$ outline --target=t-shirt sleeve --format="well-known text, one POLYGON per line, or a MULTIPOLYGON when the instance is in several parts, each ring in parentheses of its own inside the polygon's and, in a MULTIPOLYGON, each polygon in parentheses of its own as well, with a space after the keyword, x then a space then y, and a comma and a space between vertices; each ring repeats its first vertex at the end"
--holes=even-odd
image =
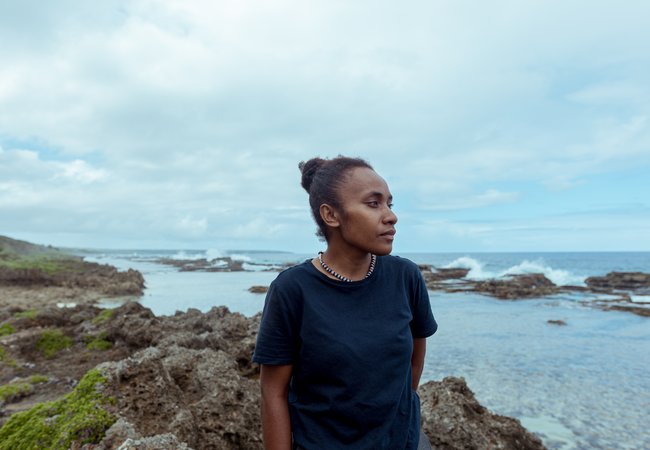
POLYGON ((277 365, 292 364, 295 360, 298 337, 298 316, 297 299, 286 293, 276 280, 271 285, 267 293, 255 349, 253 356, 253 361, 260 364, 277 365))
POLYGON ((430 301, 425 281, 419 269, 415 265, 413 285, 411 291, 411 309, 413 317, 410 324, 411 332, 414 338, 425 338, 434 334, 437 330, 438 326, 432 313, 430 301))

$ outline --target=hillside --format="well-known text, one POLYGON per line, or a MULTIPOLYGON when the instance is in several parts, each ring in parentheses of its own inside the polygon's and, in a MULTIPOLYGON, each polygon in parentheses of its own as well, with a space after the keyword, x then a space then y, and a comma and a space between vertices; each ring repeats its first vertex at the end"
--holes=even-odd
POLYGON ((9 259, 14 259, 38 257, 59 258, 67 258, 72 256, 54 247, 35 244, 20 240, 13 239, 5 236, 0 235, 0 259, 8 260, 9 259))

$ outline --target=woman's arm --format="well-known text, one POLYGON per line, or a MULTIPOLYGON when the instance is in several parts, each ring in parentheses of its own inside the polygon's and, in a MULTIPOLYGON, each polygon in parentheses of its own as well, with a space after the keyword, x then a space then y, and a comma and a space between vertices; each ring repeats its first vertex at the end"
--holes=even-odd
POLYGON ((288 407, 288 387, 293 367, 292 365, 266 365, 262 364, 260 370, 261 399, 262 403, 261 410, 262 426, 264 446, 266 450, 291 450, 292 445, 291 428, 288 407))
POLYGON ((426 352, 426 338, 413 338, 413 350, 411 363, 412 369, 412 386, 414 390, 417 390, 423 369, 424 364, 424 360, 426 352))

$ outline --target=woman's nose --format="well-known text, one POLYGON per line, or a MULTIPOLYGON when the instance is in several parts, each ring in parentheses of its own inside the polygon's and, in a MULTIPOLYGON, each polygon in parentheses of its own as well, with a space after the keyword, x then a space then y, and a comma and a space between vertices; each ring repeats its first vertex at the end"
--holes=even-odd
POLYGON ((398 219, 395 213, 390 209, 389 208, 388 213, 384 219, 384 221, 385 223, 394 224, 396 223, 398 219))

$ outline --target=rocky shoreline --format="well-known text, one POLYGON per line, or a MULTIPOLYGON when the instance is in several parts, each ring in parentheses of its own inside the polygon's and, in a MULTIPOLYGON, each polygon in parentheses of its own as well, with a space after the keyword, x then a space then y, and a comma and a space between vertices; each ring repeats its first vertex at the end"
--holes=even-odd
POLYGON ((558 286, 544 275, 539 273, 511 275, 500 279, 474 280, 466 278, 469 269, 454 269, 436 268, 429 265, 419 265, 428 289, 435 291, 443 291, 452 293, 463 292, 473 292, 493 297, 502 300, 517 300, 543 297, 565 293, 579 292, 585 294, 604 295, 609 298, 592 301, 582 301, 582 304, 608 310, 625 311, 650 318, 650 274, 639 272, 611 272, 604 276, 598 276, 588 277, 585 281, 586 286, 574 286, 570 285, 558 286), (632 301, 632 295, 643 296, 649 298, 647 302, 632 301))
MULTIPOLYGON (((0 239, 0 297, 0 449, 62 448, 85 449, 261 449, 258 368, 251 360, 260 316, 246 317, 218 306, 205 313, 193 309, 170 316, 157 316, 135 301, 144 291, 144 277, 134 269, 122 273, 111 266, 89 263, 50 248, 0 239), (121 307, 102 310, 94 304, 108 298, 125 300, 121 307)), ((516 419, 495 415, 479 404, 463 379, 450 377, 440 381, 431 381, 421 386, 423 427, 436 449, 491 448, 500 449, 544 449, 540 439, 523 428, 516 419)), ((612 298, 588 303, 602 309, 626 311, 650 317, 648 305, 632 301, 630 296, 650 294, 650 275, 641 273, 615 273, 586 279, 586 286, 557 286, 541 274, 517 275, 501 279, 479 281, 467 279, 468 269, 444 269, 420 266, 429 289, 450 292, 475 292, 507 301, 578 291, 612 298)), ((223 257, 220 261, 167 261, 180 270, 225 271, 247 270, 242 262, 223 257)), ((252 286, 251 292, 265 293, 266 286, 252 286)), ((553 325, 567 325, 561 321, 548 321, 553 325)))
MULTIPOLYGON (((30 448, 55 444, 55 448, 117 449, 262 449, 260 430, 258 366, 251 361, 260 315, 249 318, 220 306, 205 313, 193 309, 170 316, 157 316, 137 302, 128 302, 115 309, 101 309, 91 305, 80 305, 70 308, 49 307, 33 312, 14 307, 0 307, 0 323, 11 332, 0 338, 2 353, 0 368, 0 413, 0 449, 30 448), (34 423, 51 423, 55 426, 41 428, 35 438, 34 423), (90 411, 83 421, 73 410, 90 411), (38 445, 25 440, 26 435, 40 440, 38 445), (65 407, 79 401, 87 402, 69 409, 65 407), (24 447, 13 447, 14 442, 24 442, 24 447), (42 407, 44 401, 50 402, 49 409, 42 407)), ((506 449, 544 449, 540 439, 525 430, 517 420, 493 414, 477 402, 468 386, 459 378, 447 378, 439 382, 431 381, 421 386, 423 426, 437 449, 493 448, 506 449)))
MULTIPOLYGON (((650 318, 650 274, 638 272, 612 272, 604 276, 596 277, 588 277, 585 281, 586 286, 557 285, 541 273, 516 274, 497 279, 477 280, 467 278, 470 269, 460 268, 437 268, 430 265, 419 265, 429 290, 456 293, 462 292, 469 293, 473 292, 503 300, 517 300, 542 297, 566 293, 580 293, 597 295, 602 298, 592 301, 584 301, 583 304, 605 310, 625 311, 650 318), (648 302, 632 301, 632 295, 647 296, 648 302)), ((229 257, 220 257, 211 260, 205 259, 185 259, 163 258, 156 260, 157 263, 174 266, 180 271, 221 272, 234 272, 258 270, 278 272, 293 264, 287 264, 280 266, 269 266, 261 264, 246 263, 229 257)), ((256 293, 265 293, 268 286, 251 286, 250 291, 256 293)))

